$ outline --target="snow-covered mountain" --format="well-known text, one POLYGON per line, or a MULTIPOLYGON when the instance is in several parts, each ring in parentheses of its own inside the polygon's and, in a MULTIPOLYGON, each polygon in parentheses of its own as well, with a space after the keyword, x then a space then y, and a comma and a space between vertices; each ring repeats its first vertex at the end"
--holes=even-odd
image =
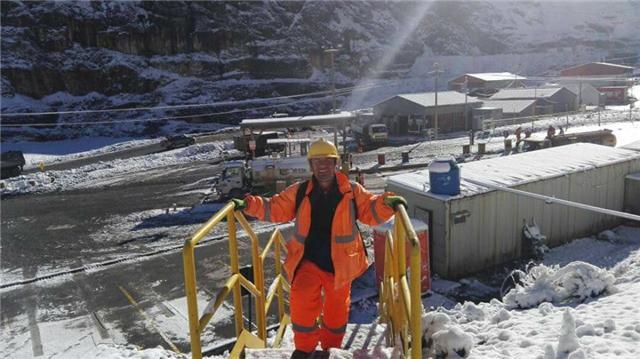
MULTIPOLYGON (((191 121, 233 122, 240 118, 265 115, 274 111, 301 114, 327 111, 330 106, 330 98, 314 102, 301 102, 296 99, 268 100, 273 97, 328 90, 330 59, 324 48, 340 48, 335 57, 338 88, 385 80, 384 85, 340 97, 342 109, 362 107, 393 93, 425 90, 434 87, 429 73, 437 61, 443 66, 443 81, 462 72, 509 71, 525 74, 551 73, 565 65, 613 57, 637 56, 640 45, 637 24, 640 20, 640 1, 589 2, 565 1, 554 2, 458 1, 428 2, 387 1, 382 2, 352 1, 179 2, 51 1, 1 1, 1 59, 2 113, 55 111, 231 102, 218 106, 133 112, 56 115, 45 117, 3 117, 3 122, 73 122, 206 114, 191 121), (286 104, 281 108, 262 108, 273 104, 286 104), (255 99, 242 105, 234 101, 255 99), (255 109, 247 112, 233 112, 248 108, 255 109)), ((165 120, 131 124, 127 129, 133 133, 160 131, 165 120)), ((16 132, 5 130, 2 137, 16 132)))

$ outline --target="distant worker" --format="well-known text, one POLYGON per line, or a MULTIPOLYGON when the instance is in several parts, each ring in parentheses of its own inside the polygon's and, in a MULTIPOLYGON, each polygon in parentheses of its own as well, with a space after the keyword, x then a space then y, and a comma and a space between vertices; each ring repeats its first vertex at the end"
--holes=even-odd
POLYGON ((406 204, 405 199, 388 192, 378 196, 370 193, 359 184, 350 182, 347 176, 335 170, 339 157, 336 147, 330 142, 320 139, 312 144, 307 156, 313 175, 310 180, 294 184, 270 198, 249 195, 243 200, 234 198, 235 208, 261 220, 273 222, 287 222, 295 218, 294 232, 287 242, 288 253, 284 265, 291 286, 290 295, 290 313, 294 337, 295 350, 291 358, 308 358, 319 342, 323 350, 340 347, 344 336, 349 315, 351 282, 363 273, 368 267, 364 244, 356 223, 356 218, 367 225, 374 226, 384 222, 393 216, 395 207, 406 204))
POLYGON ((532 134, 532 133, 531 129, 527 129, 529 128, 525 129, 525 138, 530 138, 532 134))
POLYGON ((556 129, 551 125, 550 125, 547 130, 547 138, 550 139, 556 134, 556 129))
POLYGON ((520 126, 515 130, 516 142, 516 147, 517 149, 521 141, 522 129, 522 127, 520 126))

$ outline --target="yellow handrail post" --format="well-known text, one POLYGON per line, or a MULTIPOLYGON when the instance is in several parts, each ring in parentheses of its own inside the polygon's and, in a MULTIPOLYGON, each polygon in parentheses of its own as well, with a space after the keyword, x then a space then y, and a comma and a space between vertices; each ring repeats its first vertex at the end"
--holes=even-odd
POLYGON ((397 213, 400 213, 400 220, 404 229, 404 233, 410 241, 411 245, 411 263, 410 272, 411 270, 410 301, 411 309, 410 332, 412 340, 411 351, 412 358, 419 358, 422 354, 421 342, 422 328, 421 321, 422 311, 422 306, 420 298, 421 290, 421 258, 420 243, 404 206, 399 206, 397 213))
POLYGON ((421 269, 421 259, 420 244, 404 206, 396 208, 394 229, 386 234, 384 275, 380 295, 380 319, 390 327, 388 340, 394 345, 401 345, 403 353, 406 357, 420 358, 422 354, 422 336, 421 269), (410 249, 409 269, 407 271, 407 241, 410 249))
POLYGON ((229 211, 233 211, 234 206, 233 203, 228 203, 205 223, 192 237, 186 240, 183 249, 183 267, 185 282, 185 294, 187 298, 190 337, 192 357, 198 359, 202 358, 201 347, 201 340, 200 336, 202 329, 200 325, 197 301, 196 268, 195 265, 195 247, 200 240, 205 237, 216 224, 220 222, 229 211))
POLYGON ((412 316, 411 327, 411 339, 412 337, 411 354, 412 358, 420 358, 422 354, 422 305, 420 297, 421 289, 421 262, 420 241, 415 241, 412 246, 411 257, 411 312, 412 316))
POLYGON ((254 269, 253 267, 255 284, 258 289, 259 293, 256 297, 255 305, 256 309, 256 316, 258 332, 258 337, 261 339, 266 341, 266 314, 264 290, 264 280, 263 263, 262 258, 259 252, 258 241, 254 234, 251 234, 252 240, 252 255, 254 263, 254 269))
POLYGON ((189 328, 191 344, 192 359, 202 359, 200 336, 199 318, 196 293, 196 283, 195 278, 191 273, 195 273, 194 246, 191 241, 187 240, 184 247, 183 254, 183 267, 185 283, 185 289, 187 300, 189 323, 189 328))
POLYGON ((406 238, 404 230, 406 230, 403 226, 401 221, 396 219, 394 223, 394 238, 395 250, 397 261, 397 273, 400 277, 406 275, 406 238))
MULTIPOLYGON (((280 254, 281 248, 282 236, 278 229, 277 233, 277 237, 275 241, 275 251, 274 256, 276 276, 278 277, 282 277, 282 273, 281 252, 280 254)), ((279 285, 276 290, 278 298, 278 316, 280 321, 284 317, 285 313, 284 299, 284 295, 282 285, 279 285)))
MULTIPOLYGON (((234 211, 230 211, 227 215, 227 222, 229 238, 229 251, 232 275, 236 274, 240 275, 238 257, 237 234, 237 230, 234 215, 234 211)), ((240 284, 238 281, 233 288, 233 298, 235 310, 235 323, 236 337, 239 337, 242 331, 243 325, 243 314, 241 292, 240 284)))

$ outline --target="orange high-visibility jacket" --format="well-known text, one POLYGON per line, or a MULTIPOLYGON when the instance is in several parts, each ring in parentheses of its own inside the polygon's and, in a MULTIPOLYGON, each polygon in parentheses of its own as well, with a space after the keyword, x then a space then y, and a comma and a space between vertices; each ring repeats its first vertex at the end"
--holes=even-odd
MULTIPOLYGON (((354 207, 354 198, 357 206, 358 219, 362 222, 369 225, 377 225, 386 221, 395 214, 393 209, 383 203, 384 197, 393 194, 388 192, 381 195, 374 195, 355 182, 350 182, 347 176, 338 172, 336 176, 338 187, 343 196, 337 207, 333 218, 331 236, 331 252, 335 273, 335 287, 339 288, 350 283, 367 269, 368 265, 363 242, 355 221, 356 211, 354 207)), ((286 240, 288 253, 285 260, 284 267, 291 283, 295 271, 303 256, 305 241, 311 225, 311 205, 308 196, 313 188, 313 181, 309 181, 306 190, 306 195, 300 204, 297 215, 295 211, 296 195, 300 183, 293 184, 280 193, 270 198, 265 198, 258 196, 246 196, 247 206, 244 212, 263 221, 278 222, 288 222, 295 218, 294 234, 286 240)))

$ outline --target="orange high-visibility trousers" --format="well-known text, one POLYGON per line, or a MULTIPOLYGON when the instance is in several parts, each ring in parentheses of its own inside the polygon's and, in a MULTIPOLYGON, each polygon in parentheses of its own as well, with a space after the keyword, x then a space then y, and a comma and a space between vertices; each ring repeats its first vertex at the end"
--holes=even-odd
POLYGON ((294 333, 294 342, 296 349, 308 352, 314 351, 319 341, 323 350, 331 348, 340 348, 344 337, 348 320, 350 301, 350 284, 337 289, 334 286, 334 274, 321 270, 313 263, 303 259, 297 270, 291 287, 290 298, 290 310, 292 325, 294 333), (322 313, 322 323, 317 328, 317 319, 322 313), (324 294, 324 301, 321 294, 322 290, 324 294))

